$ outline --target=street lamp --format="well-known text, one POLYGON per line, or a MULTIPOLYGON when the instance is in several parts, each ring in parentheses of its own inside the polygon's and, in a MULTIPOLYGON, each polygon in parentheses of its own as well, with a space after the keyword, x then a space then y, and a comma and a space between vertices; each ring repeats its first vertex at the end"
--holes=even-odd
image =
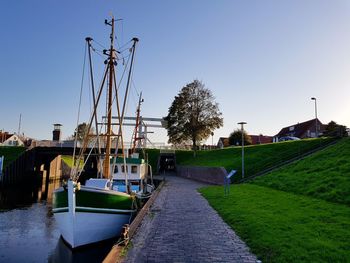
POLYGON ((317 118, 317 101, 315 97, 313 97, 310 99, 315 101, 315 136, 317 139, 318 135, 318 129, 317 125, 318 127, 317 118))
POLYGON ((242 180, 244 177, 244 129, 243 125, 248 123, 244 122, 238 122, 240 123, 237 123, 241 125, 242 141, 241 145, 242 147, 242 180))

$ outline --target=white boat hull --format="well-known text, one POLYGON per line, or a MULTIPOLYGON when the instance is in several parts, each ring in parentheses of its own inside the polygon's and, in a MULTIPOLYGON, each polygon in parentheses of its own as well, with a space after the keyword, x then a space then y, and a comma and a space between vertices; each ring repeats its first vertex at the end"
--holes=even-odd
POLYGON ((63 239, 73 248, 97 242, 115 237, 121 234, 123 225, 130 223, 131 217, 136 210, 132 208, 132 200, 130 195, 116 191, 106 189, 102 189, 90 187, 81 187, 69 180, 68 185, 68 191, 62 188, 58 189, 54 192, 53 205, 53 210, 54 216, 58 224, 63 239))
POLYGON ((122 228, 125 224, 129 223, 130 215, 124 214, 107 214, 101 213, 79 212, 75 212, 74 219, 69 212, 62 212, 60 213, 55 213, 55 217, 61 231, 62 238, 73 248, 97 242, 115 237, 119 235, 122 228))

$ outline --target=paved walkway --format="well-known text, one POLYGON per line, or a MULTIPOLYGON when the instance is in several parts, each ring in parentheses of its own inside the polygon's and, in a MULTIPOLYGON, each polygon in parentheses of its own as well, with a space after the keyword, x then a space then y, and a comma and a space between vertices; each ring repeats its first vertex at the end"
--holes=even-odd
POLYGON ((144 218, 136 234, 132 240, 132 244, 125 259, 125 262, 218 262, 256 262, 256 257, 250 253, 248 248, 209 205, 207 201, 195 190, 205 184, 174 176, 166 176, 166 182, 149 212, 144 218))

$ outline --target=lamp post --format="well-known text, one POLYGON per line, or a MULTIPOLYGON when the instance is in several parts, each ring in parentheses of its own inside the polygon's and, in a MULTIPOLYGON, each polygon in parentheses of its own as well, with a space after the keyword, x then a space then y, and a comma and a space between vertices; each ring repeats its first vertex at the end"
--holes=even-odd
POLYGON ((241 125, 242 141, 241 145, 242 147, 242 180, 244 177, 244 129, 243 125, 248 123, 244 122, 238 122, 240 123, 237 123, 241 125))
POLYGON ((315 104, 315 136, 317 139, 318 135, 318 129, 317 125, 318 127, 317 118, 317 101, 315 97, 312 97, 311 100, 314 100, 315 104))

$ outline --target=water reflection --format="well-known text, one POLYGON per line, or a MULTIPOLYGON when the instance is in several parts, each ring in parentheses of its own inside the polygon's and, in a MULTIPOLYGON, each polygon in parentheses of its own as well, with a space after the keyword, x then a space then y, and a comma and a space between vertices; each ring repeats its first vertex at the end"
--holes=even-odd
POLYGON ((115 241, 108 241, 98 244, 85 247, 72 251, 61 239, 57 224, 52 213, 52 191, 60 186, 60 181, 53 178, 47 181, 45 177, 33 179, 16 186, 2 186, 0 189, 0 262, 101 262, 108 253, 113 245, 115 241))
POLYGON ((116 240, 110 240, 87 246, 82 247, 74 250, 74 251, 69 248, 63 240, 64 239, 60 238, 54 251, 53 254, 49 256, 48 262, 54 263, 69 262, 76 262, 74 263, 81 262, 102 262, 103 260, 109 252, 116 240))
POLYGON ((9 210, 19 208, 30 207, 34 203, 42 201, 47 201, 50 205, 52 201, 52 194, 53 190, 59 187, 61 183, 60 178, 31 177, 33 178, 27 179, 20 184, 8 186, 9 185, 0 185, 0 211, 9 210))

